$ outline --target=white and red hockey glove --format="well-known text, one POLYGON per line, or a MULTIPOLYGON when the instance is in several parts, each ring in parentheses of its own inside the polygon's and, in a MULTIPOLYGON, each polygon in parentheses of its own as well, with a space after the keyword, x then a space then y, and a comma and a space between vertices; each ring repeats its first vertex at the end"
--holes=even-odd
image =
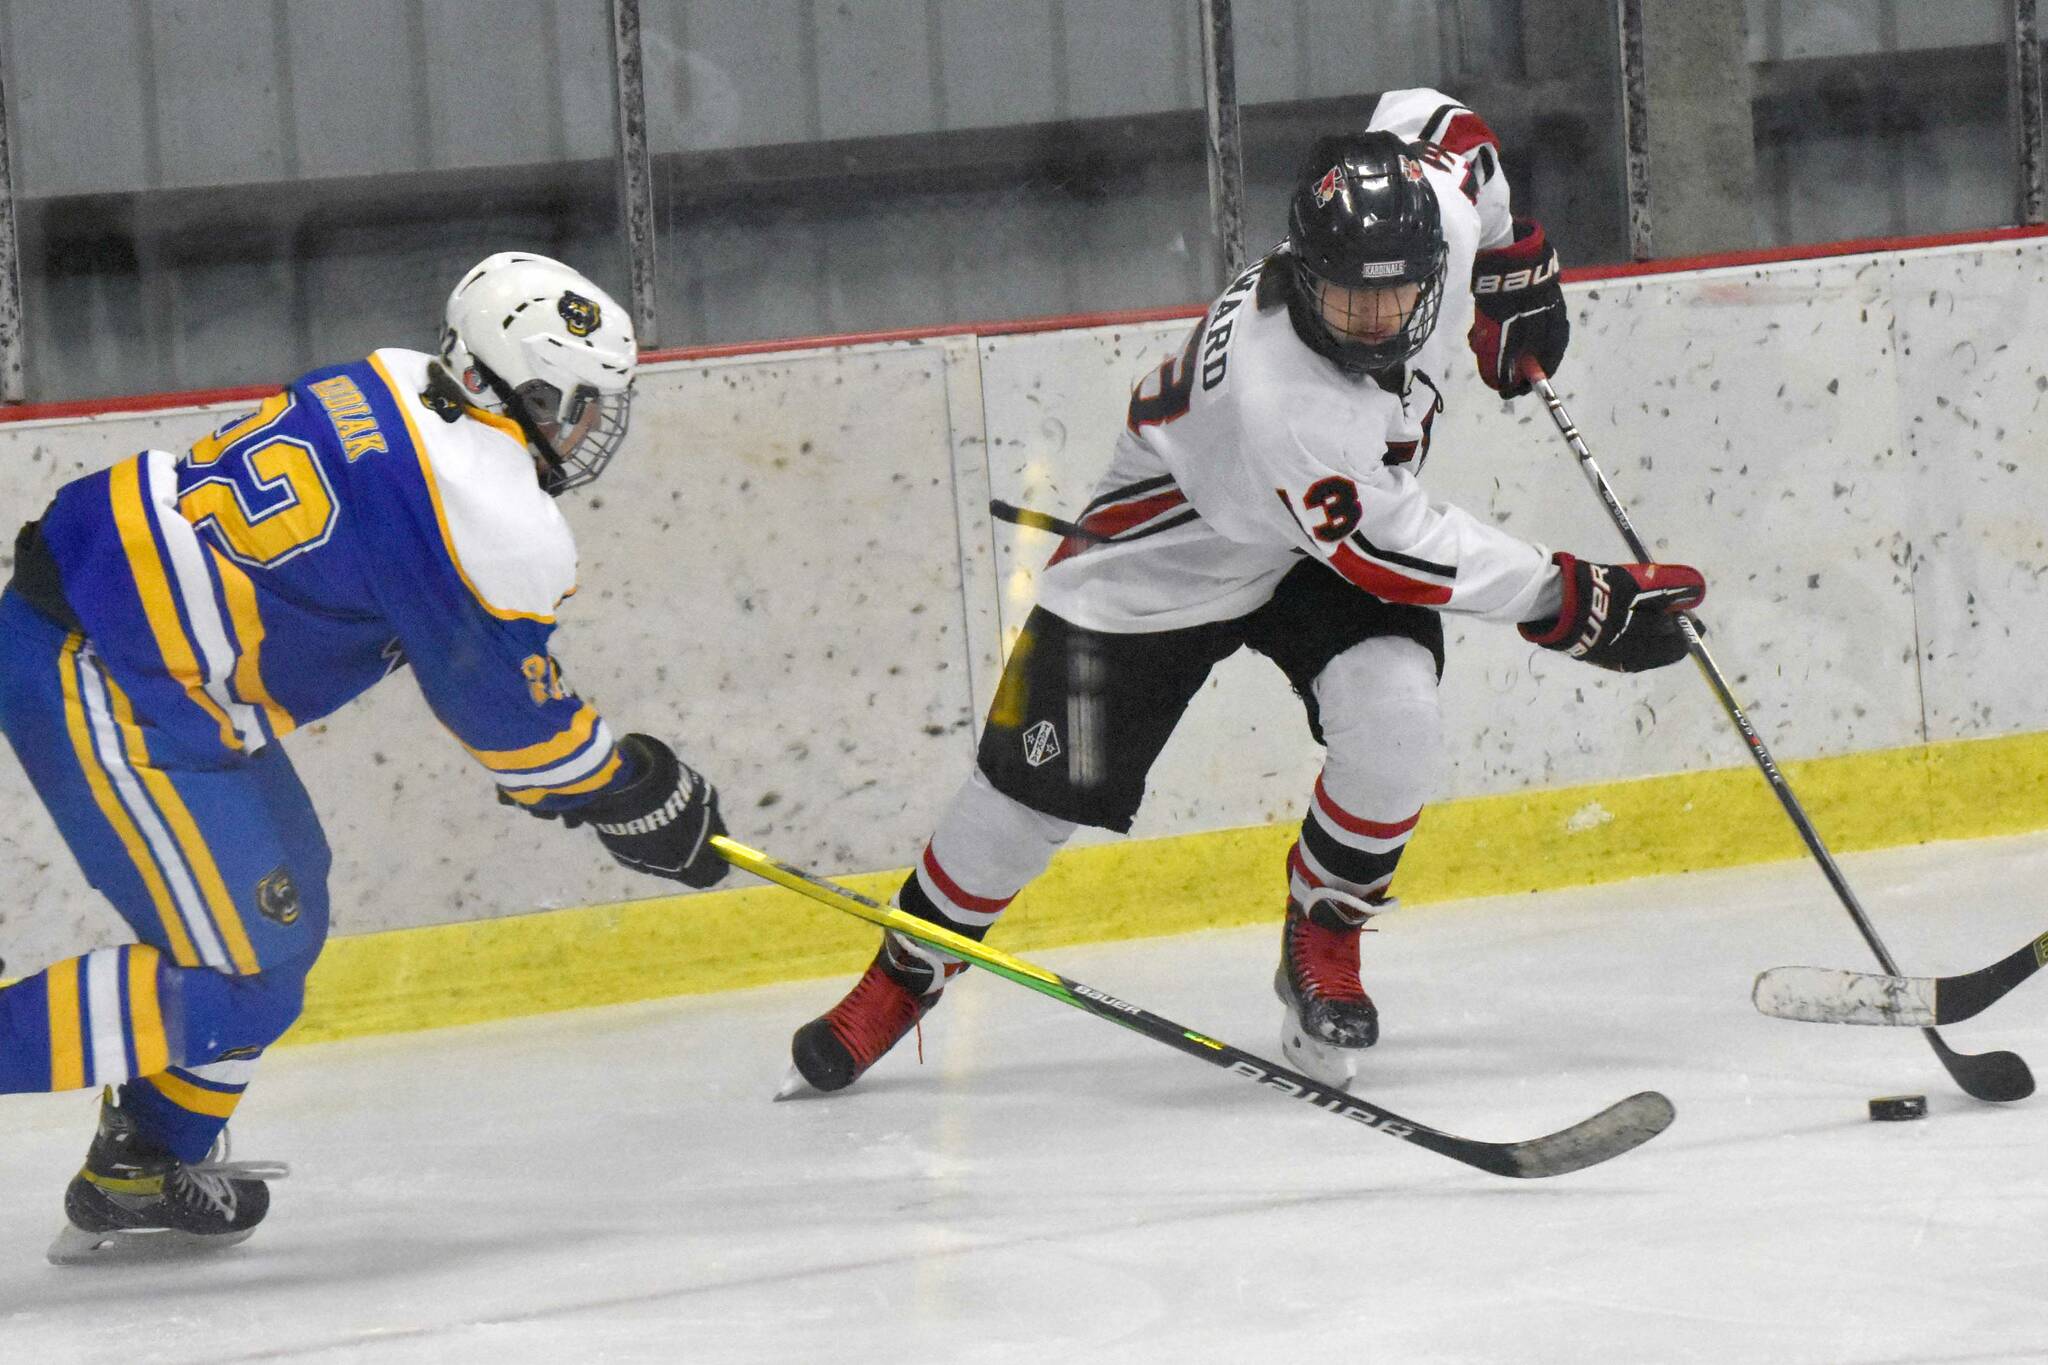
POLYGON ((1568 312, 1561 290, 1561 270, 1558 257, 1541 226, 1530 219, 1516 219, 1514 240, 1508 245, 1476 254, 1472 283, 1476 313, 1468 337, 1482 380, 1506 399, 1530 392, 1531 384, 1519 371, 1523 357, 1533 358, 1547 374, 1554 374, 1567 347, 1570 330, 1568 312))
POLYGON ((1637 672, 1663 667, 1685 657, 1688 645, 1675 614, 1690 610, 1704 599, 1706 588, 1702 575, 1690 566, 1674 564, 1592 564, 1562 551, 1552 555, 1563 576, 1563 600, 1557 616, 1518 625, 1520 633, 1531 642, 1612 671, 1637 672))

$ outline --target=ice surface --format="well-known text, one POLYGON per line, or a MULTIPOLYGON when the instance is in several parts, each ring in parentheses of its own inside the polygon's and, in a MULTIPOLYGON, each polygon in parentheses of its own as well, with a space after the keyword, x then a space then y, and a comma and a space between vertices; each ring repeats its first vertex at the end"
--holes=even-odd
MULTIPOLYGON (((272 1056, 237 1125, 239 1155, 292 1162, 267 1225, 245 1246, 200 1263, 56 1270, 41 1259, 91 1127, 92 1100, 79 1094, 0 1100, 0 1361, 33 1362, 1009 1361, 1068 1354, 1093 1361, 1804 1362, 2035 1361, 2048 1353, 2048 1096, 2001 1108, 1963 1098, 1917 1032, 1771 1021, 1749 1006, 1753 973, 1785 962, 1867 967, 1866 951, 1810 864, 1789 864, 1401 911, 1368 941, 1368 977, 1386 1024, 1355 1088, 1404 1114, 1476 1137, 1533 1137, 1647 1087, 1675 1100, 1677 1125, 1639 1151, 1577 1175, 1523 1183, 1489 1176, 1262 1091, 993 977, 971 973, 928 1022, 922 1066, 909 1041, 849 1093, 771 1105, 792 1028, 834 998, 842 982, 820 982, 287 1051, 272 1056), (1871 1124, 1868 1097, 1927 1092, 1926 1122, 1871 1124)), ((1891 851, 1844 860, 1891 949, 1907 971, 1945 974, 1979 967, 2048 924, 2048 835, 1891 851)), ((1273 932, 1259 929, 1045 952, 1047 965, 1258 1053, 1277 1053, 1273 932)), ((2032 983, 1946 1037, 1964 1051, 2014 1047, 2048 1077, 2048 985, 2032 983)))

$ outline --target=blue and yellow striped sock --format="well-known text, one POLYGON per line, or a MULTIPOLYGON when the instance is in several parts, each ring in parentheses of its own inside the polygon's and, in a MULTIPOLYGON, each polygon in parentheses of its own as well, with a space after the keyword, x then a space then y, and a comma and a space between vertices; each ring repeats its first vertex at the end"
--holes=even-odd
POLYGON ((236 1108, 253 1073, 254 1060, 223 1061, 193 1068, 177 1067, 133 1080, 120 1088, 120 1103, 136 1120, 140 1131, 186 1163, 203 1160, 236 1108))
POLYGON ((57 964, 0 991, 0 1093, 58 1091, 107 1085, 165 1070, 173 1060, 161 999, 163 957, 153 946, 135 944, 99 950, 57 964))

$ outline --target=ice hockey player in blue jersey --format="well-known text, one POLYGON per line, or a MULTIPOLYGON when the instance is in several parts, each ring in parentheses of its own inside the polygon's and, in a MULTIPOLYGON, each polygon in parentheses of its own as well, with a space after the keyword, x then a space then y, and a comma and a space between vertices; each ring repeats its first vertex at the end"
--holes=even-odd
POLYGON ((0 1093, 108 1087, 95 1140, 65 1199, 68 1224, 50 1259, 74 1262, 120 1246, 223 1246, 244 1240, 266 1213, 276 1166, 226 1161, 225 1127, 266 1048, 298 1017, 305 978, 327 935, 329 853, 317 817, 278 740, 408 666, 436 715, 491 775, 503 800, 574 828, 586 824, 622 865, 703 888, 727 870, 707 841, 722 830, 714 788, 654 737, 614 733, 566 684, 548 646, 558 605, 575 588, 575 545, 552 496, 595 480, 624 440, 637 354, 630 316, 580 272, 537 254, 498 253, 474 267, 451 294, 438 356, 394 348, 305 375, 179 455, 150 450, 68 484, 18 538, 14 576, 0 600, 0 726, 89 881, 112 901, 140 941, 67 959, 0 991, 0 1093))

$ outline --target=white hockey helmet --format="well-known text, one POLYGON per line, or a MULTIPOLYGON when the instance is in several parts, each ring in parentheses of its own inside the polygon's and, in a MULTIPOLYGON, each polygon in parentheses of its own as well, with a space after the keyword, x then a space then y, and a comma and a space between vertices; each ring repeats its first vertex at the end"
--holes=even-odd
POLYGON ((439 359, 475 405, 517 420, 542 467, 541 484, 553 495, 593 481, 609 461, 625 437, 638 352, 630 314, 584 275, 559 261, 531 252, 500 252, 469 270, 448 298, 439 359))

